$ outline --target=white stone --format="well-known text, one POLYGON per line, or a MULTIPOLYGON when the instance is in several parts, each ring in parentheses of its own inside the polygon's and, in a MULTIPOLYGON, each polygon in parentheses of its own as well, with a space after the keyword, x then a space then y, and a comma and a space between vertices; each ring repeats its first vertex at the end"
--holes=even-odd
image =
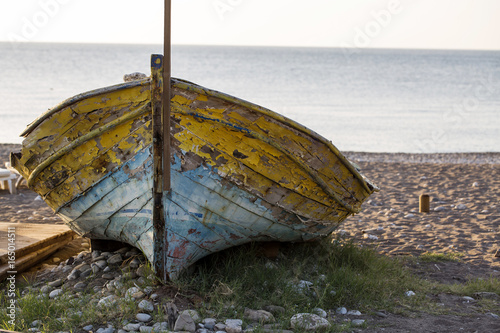
POLYGON ((363 238, 371 240, 378 240, 378 237, 374 235, 369 234, 365 234, 364 233, 363 238))
POLYGON ((100 299, 98 303, 98 307, 108 307, 113 305, 116 304, 117 300, 117 297, 114 295, 109 295, 111 296, 104 297, 100 299))
POLYGON ((336 309, 336 313, 339 314, 343 315, 347 314, 347 309, 344 307, 340 307, 336 309))
POLYGON ((51 299, 59 296, 64 293, 62 289, 56 289, 52 291, 49 294, 49 298, 51 298, 51 299))
POLYGON ((128 299, 132 299, 134 294, 140 291, 140 289, 136 287, 132 287, 128 289, 125 294, 125 298, 128 299))
POLYGON ((225 328, 226 332, 229 333, 238 333, 242 332, 242 320, 238 319, 227 319, 225 322, 226 327, 225 328))
POLYGON ((141 322, 149 322, 152 318, 152 316, 148 314, 143 313, 139 313, 136 315, 136 319, 141 322))
POLYGON ((432 210, 435 212, 441 212, 446 210, 447 209, 443 206, 439 206, 435 208, 432 210))
POLYGON ((362 326, 365 322, 365 320, 361 319, 354 319, 356 320, 352 320, 351 323, 352 325, 357 327, 362 326))
POLYGON ((410 213, 411 214, 407 214, 403 217, 406 218, 413 218, 416 216, 414 214, 410 213))
POLYGON ((141 311, 142 310, 150 312, 154 311, 154 306, 150 301, 146 300, 143 300, 139 302, 138 307, 141 311))
POLYGON ((347 315, 357 316, 361 316, 361 312, 357 310, 351 310, 347 312, 347 315))
POLYGON ((124 330, 129 332, 132 331, 138 331, 142 324, 136 323, 138 324, 130 323, 124 326, 123 327, 124 330))
POLYGON ((313 331, 330 328, 331 324, 326 319, 319 316, 315 314, 307 313, 300 313, 295 315, 291 318, 290 322, 292 329, 301 328, 308 331, 313 331))
POLYGON ((313 313, 318 315, 323 318, 326 318, 327 316, 327 312, 324 310, 320 308, 314 308, 312 311, 313 313))
POLYGON ((405 294, 405 296, 409 297, 417 295, 414 293, 416 292, 414 292, 410 290, 411 291, 406 291, 405 294))
POLYGON ((467 206, 464 204, 458 204, 456 207, 456 209, 461 210, 467 209, 467 206))

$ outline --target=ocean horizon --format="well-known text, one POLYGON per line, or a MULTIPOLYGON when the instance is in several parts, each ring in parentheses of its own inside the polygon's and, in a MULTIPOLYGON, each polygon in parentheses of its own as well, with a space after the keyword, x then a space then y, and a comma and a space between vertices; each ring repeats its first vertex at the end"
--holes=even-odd
MULTIPOLYGON (((494 51, 317 48, 173 45, 172 50, 172 75, 252 102, 277 112, 302 124, 330 140, 341 151, 427 153, 458 152, 500 152, 500 51, 494 51)), ((43 113, 66 99, 83 92, 123 82, 123 75, 134 72, 150 73, 150 54, 164 52, 161 45, 91 44, 21 43, 0 43, 0 99, 1 143, 21 143, 19 135, 27 125, 43 113)))

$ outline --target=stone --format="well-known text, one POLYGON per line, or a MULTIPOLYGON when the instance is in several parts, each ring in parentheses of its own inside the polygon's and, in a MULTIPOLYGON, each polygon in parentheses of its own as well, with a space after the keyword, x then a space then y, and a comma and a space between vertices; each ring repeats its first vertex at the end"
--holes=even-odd
POLYGON ((238 319, 226 319, 224 323, 226 325, 225 330, 228 333, 238 333, 242 332, 242 320, 238 319))
POLYGON ((48 286, 52 287, 57 288, 61 286, 62 286, 63 282, 63 279, 58 279, 54 281, 48 283, 48 286))
POLYGON ((202 324, 204 325, 204 328, 209 329, 207 330, 213 331, 215 327, 216 321, 216 319, 212 318, 206 318, 202 320, 202 324))
POLYGON ((464 204, 460 204, 455 207, 455 208, 459 210, 463 210, 467 209, 467 206, 464 204))
POLYGON ((414 293, 416 292, 414 292, 410 290, 411 291, 406 291, 405 294, 405 296, 409 297, 417 295, 414 293))
POLYGON ((314 308, 312 311, 313 313, 318 315, 323 318, 326 318, 327 316, 327 312, 324 310, 320 308, 314 308))
POLYGON ((98 268, 103 269, 107 266, 107 262, 104 260, 99 260, 94 263, 98 268))
POLYGON ((226 325, 222 323, 218 323, 215 325, 215 329, 219 331, 224 331, 226 327, 226 325))
POLYGON ((184 314, 184 313, 188 314, 192 318, 195 323, 201 321, 201 318, 199 314, 196 310, 189 309, 181 312, 180 314, 184 314))
POLYGON ((138 307, 141 310, 150 312, 154 311, 154 304, 147 300, 143 300, 139 302, 138 307))
POLYGON ((123 330, 130 332, 131 331, 138 331, 142 324, 138 323, 130 323, 124 326, 123 325, 123 330))
POLYGON ((408 214, 407 214, 403 217, 406 218, 413 218, 416 216, 414 214, 410 213, 408 214))
POLYGON ((54 288, 48 285, 47 285, 40 287, 40 292, 44 294, 48 294, 49 293, 53 290, 54 290, 54 288))
POLYGON ((67 279, 70 281, 71 281, 75 280, 79 278, 81 273, 78 269, 73 269, 69 275, 68 275, 67 279))
POLYGON ((100 299, 97 305, 99 306, 97 307, 109 307, 114 305, 117 301, 117 296, 113 295, 109 295, 111 296, 107 296, 100 299))
POLYGON ((85 326, 82 328, 83 330, 88 332, 93 330, 93 325, 88 325, 86 326, 85 326))
POLYGON ((432 210, 435 212, 441 212, 446 210, 447 209, 443 206, 439 206, 437 207, 436 207, 432 210))
POLYGON ((96 331, 96 333, 114 333, 115 331, 116 330, 112 327, 107 327, 109 328, 101 328, 96 331))
POLYGON ((139 313, 136 315, 136 319, 141 322, 149 322, 152 318, 152 316, 148 314, 143 313, 139 313))
POLYGON ((118 253, 118 254, 113 255, 107 259, 107 263, 110 265, 120 264, 123 260, 121 254, 118 253))
POLYGON ((336 309, 336 314, 345 315, 347 314, 347 309, 344 307, 340 307, 336 309))
POLYGON ((111 273, 104 273, 102 276, 103 279, 112 280, 114 279, 114 275, 111 273))
POLYGON ((180 331, 195 332, 196 330, 196 325, 192 317, 187 313, 184 312, 180 314, 175 322, 174 329, 174 331, 180 331))
POLYGON ((363 238, 371 240, 378 240, 378 237, 374 235, 369 234, 365 234, 364 233, 363 238))
POLYGON ((149 333, 153 332, 153 327, 151 326, 141 326, 139 330, 140 333, 149 333))
POLYGON ((137 276, 141 277, 145 277, 146 275, 146 269, 144 265, 142 265, 138 267, 136 271, 137 276))
POLYGON ((477 292, 473 294, 473 295, 478 298, 494 300, 500 300, 500 296, 496 293, 492 292, 477 292))
POLYGON ((273 314, 281 314, 285 313, 286 309, 280 306, 271 305, 267 305, 269 306, 265 306, 264 309, 265 310, 273 314))
POLYGON ((79 282, 75 284, 73 288, 76 290, 80 291, 85 289, 88 286, 83 282, 79 282))
POLYGON ((264 310, 254 310, 246 308, 245 307, 244 314, 244 318, 249 320, 252 321, 261 323, 274 322, 275 320, 274 316, 269 312, 264 310))
POLYGON ((351 321, 351 324, 356 327, 358 327, 364 325, 365 321, 366 320, 360 319, 355 319, 351 321))
POLYGON ((49 298, 53 299, 54 298, 59 296, 63 294, 63 290, 61 289, 56 289, 52 291, 49 294, 49 298))
POLYGON ((290 320, 290 322, 292 329, 302 329, 308 331, 313 331, 325 329, 329 328, 331 325, 328 320, 319 316, 315 314, 307 313, 300 313, 293 316, 290 320))
POLYGON ((361 312, 357 310, 351 310, 347 312, 347 315, 356 316, 361 316, 361 312))

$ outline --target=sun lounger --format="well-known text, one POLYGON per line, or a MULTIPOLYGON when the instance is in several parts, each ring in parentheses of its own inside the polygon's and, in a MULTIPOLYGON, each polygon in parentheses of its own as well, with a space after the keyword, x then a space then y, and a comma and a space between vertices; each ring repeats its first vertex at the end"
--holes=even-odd
POLYGON ((9 170, 7 169, 0 168, 0 185, 1 189, 6 189, 8 188, 10 193, 12 194, 16 194, 17 190, 15 184, 12 182, 17 180, 17 175, 9 170))

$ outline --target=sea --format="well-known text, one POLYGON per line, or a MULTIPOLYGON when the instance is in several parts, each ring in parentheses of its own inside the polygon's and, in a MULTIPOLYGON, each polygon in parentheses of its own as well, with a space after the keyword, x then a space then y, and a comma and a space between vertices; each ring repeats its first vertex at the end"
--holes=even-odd
MULTIPOLYGON (((302 124, 330 140, 340 151, 426 153, 457 152, 500 152, 500 51, 424 50, 392 49, 316 48, 209 46, 173 45, 172 50, 172 75, 252 102, 277 112, 302 124)), ((122 82, 124 74, 138 72, 150 74, 150 55, 164 53, 161 45, 14 43, 0 42, 0 143, 21 143, 19 135, 27 125, 43 113, 66 99, 83 92, 122 82)))

